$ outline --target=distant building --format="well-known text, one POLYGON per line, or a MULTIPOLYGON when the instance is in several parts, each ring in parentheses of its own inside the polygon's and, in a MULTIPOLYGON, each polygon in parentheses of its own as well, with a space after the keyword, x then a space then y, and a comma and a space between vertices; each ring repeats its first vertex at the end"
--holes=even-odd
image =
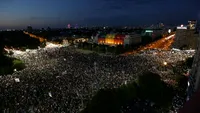
POLYGON ((195 20, 192 20, 188 21, 188 28, 191 29, 196 29, 197 25, 197 21, 195 20))
POLYGON ((141 43, 142 41, 141 35, 139 34, 129 34, 131 35, 126 35, 126 37, 124 39, 124 45, 136 45, 141 43))
POLYGON ((200 41, 199 39, 200 35, 199 33, 198 38, 197 42, 198 42, 196 50, 194 57, 194 58, 191 71, 189 73, 188 87, 187 92, 187 100, 191 99, 190 98, 193 94, 193 93, 197 92, 200 88, 200 56, 199 58, 200 52, 200 41))
POLYGON ((47 31, 51 31, 51 28, 49 27, 47 27, 47 31))
POLYGON ((151 37, 152 41, 153 40, 161 36, 162 36, 162 33, 163 35, 165 31, 164 31, 160 29, 147 29, 143 31, 141 35, 142 36, 147 36, 151 37))
POLYGON ((69 25, 68 23, 67 28, 70 29, 71 27, 70 23, 69 25))
POLYGON ((188 21, 188 25, 183 25, 183 24, 179 26, 177 26, 175 38, 174 43, 172 45, 173 48, 184 49, 196 49, 196 48, 198 44, 199 35, 198 34, 199 31, 198 30, 197 21, 195 20, 190 20, 192 21, 188 21))
POLYGON ((164 24, 163 23, 159 23, 159 26, 157 27, 162 28, 164 27, 164 24))
POLYGON ((188 29, 186 25, 185 27, 183 24, 179 26, 177 26, 177 29, 188 29))
POLYGON ((78 29, 78 24, 77 24, 73 27, 76 29, 78 29))
POLYGON ((43 28, 40 30, 45 31, 45 29, 43 28))
POLYGON ((33 30, 31 26, 28 26, 27 28, 27 32, 31 33, 33 30))

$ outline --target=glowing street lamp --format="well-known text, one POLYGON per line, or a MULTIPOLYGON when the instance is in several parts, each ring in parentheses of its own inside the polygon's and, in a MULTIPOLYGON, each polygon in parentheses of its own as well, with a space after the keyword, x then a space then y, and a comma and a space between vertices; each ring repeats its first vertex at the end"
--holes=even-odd
POLYGON ((168 33, 170 34, 171 33, 171 29, 168 29, 168 33))
POLYGON ((167 62, 163 62, 163 63, 166 67, 167 63, 167 62))

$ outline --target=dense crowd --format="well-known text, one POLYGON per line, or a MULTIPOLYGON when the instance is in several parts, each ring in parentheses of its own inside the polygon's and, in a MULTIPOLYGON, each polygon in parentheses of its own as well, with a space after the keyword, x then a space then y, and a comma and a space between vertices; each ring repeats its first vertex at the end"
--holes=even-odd
POLYGON ((76 113, 83 109, 91 98, 99 89, 104 88, 115 88, 133 81, 140 75, 148 70, 160 74, 163 80, 174 78, 175 75, 169 66, 174 66, 179 61, 185 60, 188 57, 192 56, 195 53, 192 51, 172 51, 150 50, 145 51, 139 54, 132 55, 128 56, 123 56, 117 55, 113 56, 99 55, 95 53, 88 54, 84 54, 76 51, 76 49, 71 47, 62 47, 60 48, 52 48, 33 50, 24 52, 14 51, 13 57, 16 57, 24 61, 26 65, 25 69, 21 71, 16 71, 14 74, 5 76, 0 76, 0 110, 6 113, 9 112, 21 112, 25 113, 29 112, 46 113, 76 113))

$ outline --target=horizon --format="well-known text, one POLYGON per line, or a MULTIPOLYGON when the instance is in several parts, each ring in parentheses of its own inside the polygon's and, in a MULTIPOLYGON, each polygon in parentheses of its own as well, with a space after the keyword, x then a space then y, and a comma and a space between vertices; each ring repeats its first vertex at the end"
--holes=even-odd
POLYGON ((45 0, 8 0, 4 1, 0 1, 0 16, 1 14, 0 23, 0 29, 21 29, 26 28, 29 24, 34 28, 45 28, 49 26, 52 28, 65 28, 69 24, 73 25, 77 24, 83 26, 87 25, 88 26, 134 26, 155 24, 161 22, 167 25, 168 24, 177 25, 187 23, 187 21, 192 19, 199 20, 200 18, 200 14, 198 4, 199 1, 193 0, 187 1, 175 0, 166 0, 168 1, 160 0, 161 1, 155 0, 122 0, 124 1, 116 0, 79 0, 57 1, 49 0, 48 2, 45 0))

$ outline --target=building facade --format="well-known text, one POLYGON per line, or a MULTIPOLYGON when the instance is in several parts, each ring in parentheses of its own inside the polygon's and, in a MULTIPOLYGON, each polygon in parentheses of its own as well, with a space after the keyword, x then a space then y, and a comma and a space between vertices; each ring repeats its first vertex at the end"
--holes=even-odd
POLYGON ((158 30, 154 29, 156 30, 151 29, 147 29, 142 32, 142 36, 147 36, 151 38, 151 40, 154 40, 158 37, 162 36, 163 33, 164 35, 164 31, 159 29, 158 30))
POLYGON ((124 40, 124 45, 136 45, 141 43, 142 41, 141 35, 137 34, 132 34, 134 35, 126 35, 125 39, 124 40))
POLYGON ((137 34, 130 34, 124 35, 126 34, 113 34, 115 33, 111 34, 99 33, 94 37, 93 36, 94 43, 109 45, 130 45, 137 44, 141 43, 141 35, 137 34))
POLYGON ((191 29, 195 29, 197 26, 197 21, 195 20, 192 20, 188 21, 188 28, 191 29))
POLYGON ((194 93, 198 90, 200 89, 200 55, 199 57, 200 53, 200 35, 199 33, 198 42, 198 43, 195 55, 194 54, 194 59, 192 67, 192 71, 191 69, 188 82, 187 95, 188 95, 187 98, 188 101, 193 94, 194 93))

